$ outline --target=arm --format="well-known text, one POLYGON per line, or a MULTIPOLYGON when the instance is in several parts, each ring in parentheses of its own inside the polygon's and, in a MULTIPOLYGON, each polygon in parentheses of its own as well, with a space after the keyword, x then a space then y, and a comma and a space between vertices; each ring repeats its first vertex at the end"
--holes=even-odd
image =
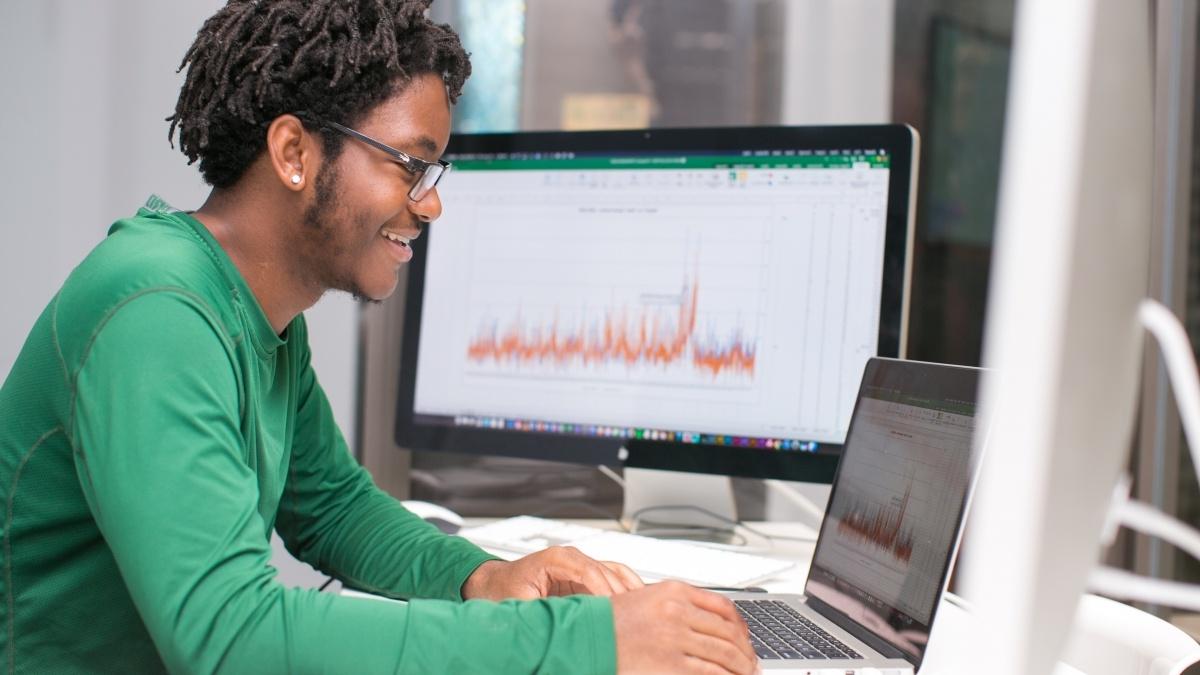
POLYGON ((239 422, 239 394, 230 359, 234 356, 205 309, 181 294, 157 293, 139 297, 115 312, 96 339, 77 377, 77 404, 73 427, 77 472, 90 507, 137 609, 166 665, 173 672, 433 672, 519 672, 579 670, 610 673, 615 667, 611 606, 606 599, 581 597, 503 603, 420 601, 406 605, 339 597, 280 586, 269 563, 268 525, 257 511, 258 486, 244 454, 239 422), (572 651, 587 656, 569 664, 557 659, 572 651))
POLYGON ((448 537, 401 507, 397 501, 376 487, 366 471, 352 460, 310 363, 303 320, 293 323, 295 344, 300 348, 299 415, 293 438, 291 463, 276 528, 294 555, 317 568, 331 573, 355 587, 394 597, 419 597, 453 599, 531 599, 580 593, 610 595, 644 585, 626 566, 594 561, 573 549, 557 547, 507 564, 459 537, 448 537))
POLYGON ((292 553, 300 559, 356 587, 392 597, 421 597, 460 600, 464 581, 483 562, 496 559, 462 538, 444 536, 437 529, 405 510, 396 500, 376 487, 367 472, 354 461, 333 418, 329 404, 312 368, 302 319, 292 325, 294 343, 300 350, 298 416, 292 440, 292 455, 276 528, 292 553))

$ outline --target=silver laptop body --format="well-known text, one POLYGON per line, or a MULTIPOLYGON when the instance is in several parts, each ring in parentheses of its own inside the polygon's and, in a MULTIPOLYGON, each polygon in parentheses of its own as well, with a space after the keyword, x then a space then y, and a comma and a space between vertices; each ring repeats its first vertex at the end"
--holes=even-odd
POLYGON ((874 357, 867 363, 803 594, 727 593, 752 626, 752 636, 772 630, 788 637, 813 638, 805 655, 776 634, 774 646, 762 637, 751 637, 764 670, 771 673, 911 675, 921 664, 938 604, 945 590, 958 544, 975 472, 971 455, 979 369, 874 357), (819 655, 818 650, 852 657, 819 655), (818 630, 803 625, 806 617, 818 630))

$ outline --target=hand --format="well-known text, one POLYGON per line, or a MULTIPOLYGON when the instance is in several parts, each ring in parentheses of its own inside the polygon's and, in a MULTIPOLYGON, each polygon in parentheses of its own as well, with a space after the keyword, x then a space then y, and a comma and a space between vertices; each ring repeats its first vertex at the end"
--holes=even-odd
POLYGON ((489 561, 479 566, 462 586, 463 599, 534 599, 557 595, 588 594, 611 596, 644 587, 644 582, 630 568, 618 563, 596 561, 574 548, 555 546, 511 562, 489 561))
POLYGON ((759 662, 748 640, 748 628, 728 598, 678 582, 664 582, 615 597, 612 601, 616 640, 618 672, 623 674, 644 673, 730 673, 747 674, 759 672, 759 662))

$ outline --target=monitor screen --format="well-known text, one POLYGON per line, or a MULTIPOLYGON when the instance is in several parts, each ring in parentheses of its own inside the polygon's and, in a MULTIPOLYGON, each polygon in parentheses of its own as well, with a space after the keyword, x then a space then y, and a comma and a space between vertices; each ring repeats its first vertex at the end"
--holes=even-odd
MULTIPOLYGON (((439 189, 445 213, 415 244, 407 288, 396 442, 402 447, 535 457, 590 463, 614 463, 627 440, 653 451, 711 457, 740 453, 834 458, 844 440, 859 380, 868 357, 900 354, 906 284, 913 133, 902 126, 875 126, 477 135, 453 137, 446 157, 455 167, 439 189)), ((701 466, 692 470, 743 473, 701 466)))

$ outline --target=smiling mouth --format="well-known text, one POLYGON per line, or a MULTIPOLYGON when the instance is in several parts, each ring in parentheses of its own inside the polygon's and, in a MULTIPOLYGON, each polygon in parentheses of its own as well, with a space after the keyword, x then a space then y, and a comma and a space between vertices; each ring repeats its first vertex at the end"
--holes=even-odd
POLYGON ((408 247, 413 238, 384 230, 380 232, 383 237, 404 247, 408 247))

